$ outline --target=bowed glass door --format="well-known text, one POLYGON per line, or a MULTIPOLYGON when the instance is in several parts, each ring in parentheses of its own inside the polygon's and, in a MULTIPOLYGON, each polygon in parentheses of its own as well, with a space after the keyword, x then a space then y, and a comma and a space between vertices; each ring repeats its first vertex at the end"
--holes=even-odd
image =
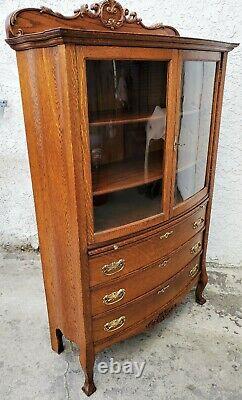
POLYGON ((189 207, 195 202, 207 194, 206 186, 207 186, 206 178, 210 138, 211 122, 213 104, 216 69, 216 61, 196 60, 184 60, 182 68, 181 93, 179 124, 179 132, 175 143, 175 147, 177 152, 176 157, 175 187, 174 192, 174 205, 175 209, 183 211, 185 203, 189 207))
POLYGON ((114 58, 112 59, 86 59, 86 65, 89 132, 93 203, 93 218, 94 232, 100 232, 130 224, 152 217, 162 215, 163 211, 164 170, 165 160, 167 115, 167 85, 169 61, 165 60, 125 60, 114 58))

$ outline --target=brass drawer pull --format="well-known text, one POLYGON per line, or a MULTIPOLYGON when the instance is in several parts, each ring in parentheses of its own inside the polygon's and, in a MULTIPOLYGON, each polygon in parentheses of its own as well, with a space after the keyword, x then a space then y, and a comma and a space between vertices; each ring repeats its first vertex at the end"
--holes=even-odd
POLYGON ((113 262, 110 264, 108 264, 103 266, 102 269, 103 274, 109 276, 115 274, 123 269, 125 265, 125 260, 123 259, 118 260, 120 261, 113 262))
POLYGON ((171 285, 167 285, 167 286, 158 291, 158 295, 163 294, 170 286, 171 285))
POLYGON ((199 242, 197 243, 192 247, 190 252, 192 253, 190 254, 194 254, 198 252, 202 248, 202 244, 203 243, 199 242))
POLYGON ((169 231, 171 232, 166 232, 164 235, 160 236, 160 238, 161 240, 169 238, 173 233, 173 231, 169 231))
POLYGON ((204 218, 199 218, 198 220, 193 223, 193 229, 196 229, 200 227, 204 222, 205 221, 204 218))
POLYGON ((197 264, 190 270, 189 274, 192 278, 196 276, 199 270, 199 265, 197 264))
POLYGON ((170 261, 170 259, 166 259, 168 260, 165 260, 158 265, 159 268, 163 268, 163 267, 167 266, 167 265, 170 261))
POLYGON ((117 291, 110 294, 105 295, 103 298, 103 303, 107 305, 111 305, 120 301, 123 299, 126 293, 125 289, 121 289, 117 291))
POLYGON ((108 332, 112 332, 117 330, 123 327, 124 323, 125 325, 126 318, 125 316, 121 316, 120 318, 113 320, 109 322, 104 325, 104 330, 108 332))

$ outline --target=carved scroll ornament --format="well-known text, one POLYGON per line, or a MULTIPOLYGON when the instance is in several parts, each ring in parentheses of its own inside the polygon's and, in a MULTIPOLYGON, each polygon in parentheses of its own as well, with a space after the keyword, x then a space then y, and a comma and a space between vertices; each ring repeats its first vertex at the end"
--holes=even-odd
MULTIPOLYGON (((47 30, 43 23, 38 16, 42 15, 53 16, 53 26, 47 28, 49 29, 56 28, 58 19, 63 21, 63 27, 77 28, 82 29, 83 27, 81 21, 82 20, 91 18, 99 20, 102 25, 108 29, 113 30, 111 31, 117 30, 126 24, 129 25, 139 26, 144 29, 151 30, 157 30, 164 31, 164 34, 178 35, 178 32, 172 27, 167 27, 162 24, 158 24, 151 26, 146 26, 142 21, 142 19, 138 17, 136 12, 131 12, 127 9, 122 7, 121 4, 114 0, 104 0, 103 2, 94 4, 89 7, 88 5, 84 5, 79 9, 74 11, 74 16, 65 16, 46 7, 41 7, 40 9, 34 8, 28 8, 16 11, 9 17, 9 23, 7 27, 8 37, 16 37, 21 36, 27 33, 35 33, 34 24, 43 26, 43 30, 47 30), (71 21, 80 19, 80 27, 71 23, 71 21), (26 23, 22 23, 20 17, 25 19, 26 23), (168 28, 169 33, 166 33, 166 28, 168 28), (68 20, 70 22, 68 27, 67 24, 68 20), (25 25, 27 29, 25 30, 25 25)), ((62 27, 60 23, 58 27, 62 27)))

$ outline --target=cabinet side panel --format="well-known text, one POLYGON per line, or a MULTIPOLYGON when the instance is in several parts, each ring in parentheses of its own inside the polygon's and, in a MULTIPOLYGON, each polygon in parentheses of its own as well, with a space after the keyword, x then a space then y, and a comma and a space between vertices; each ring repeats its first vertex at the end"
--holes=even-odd
MULTIPOLYGON (((51 332, 57 328, 61 329, 66 337, 78 343, 85 341, 86 323, 83 312, 85 308, 84 301, 81 268, 85 268, 85 255, 86 251, 85 234, 83 234, 80 247, 75 185, 75 172, 72 148, 72 129, 80 129, 79 124, 73 125, 70 113, 70 90, 68 86, 67 61, 65 57, 65 45, 57 47, 24 51, 17 54, 24 112, 28 147, 36 211, 45 286, 51 332)), ((73 110, 73 121, 78 113, 73 110)))
POLYGON ((227 63, 228 53, 227 53, 222 53, 222 57, 219 66, 219 75, 217 81, 216 87, 217 97, 215 101, 213 112, 214 113, 213 118, 213 142, 211 147, 210 164, 210 168, 208 172, 209 190, 209 200, 207 210, 206 221, 206 228, 204 236, 204 250, 202 262, 204 270, 205 269, 207 248, 208 243, 209 229, 211 216, 212 202, 214 189, 215 173, 217 161, 217 157, 219 137, 221 118, 223 99, 225 79, 227 63))

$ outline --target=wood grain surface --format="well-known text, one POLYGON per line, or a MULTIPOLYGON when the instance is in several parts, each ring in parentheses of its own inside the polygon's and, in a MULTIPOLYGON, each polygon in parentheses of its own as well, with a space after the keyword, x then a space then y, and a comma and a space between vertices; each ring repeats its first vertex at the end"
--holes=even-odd
MULTIPOLYGON (((77 344, 80 349, 80 359, 85 375, 84 392, 90 396, 96 389, 93 380, 93 368, 96 353, 161 321, 171 308, 180 303, 191 288, 197 284, 196 299, 199 304, 204 304, 203 292, 207 283, 206 258, 212 202, 227 55, 237 44, 198 39, 182 38, 174 28, 160 25, 150 29, 145 26, 136 14, 129 14, 117 3, 110 0, 89 10, 85 7, 78 10, 69 18, 45 8, 21 10, 12 14, 7 21, 7 43, 16 50, 20 81, 32 181, 48 310, 52 348, 59 353, 63 351, 63 335, 77 344), (167 62, 168 75, 166 100, 167 116, 167 127, 162 170, 159 161, 153 166, 151 179, 163 178, 163 189, 160 214, 98 233, 94 232, 93 201, 89 131, 89 123, 99 125, 106 123, 104 119, 89 121, 88 110, 87 71, 86 60, 154 60, 167 62), (217 62, 205 188, 178 206, 173 207, 176 162, 176 151, 174 144, 179 131, 182 65, 184 60, 204 60, 217 62), (121 267, 112 275, 104 275, 104 267, 116 266, 121 259, 121 267), (115 293, 119 293, 121 301, 107 306, 103 298, 115 298, 115 293), (111 20, 107 16, 115 10, 108 6, 117 7, 116 17, 111 20)), ((138 183, 141 173, 135 163, 124 173, 114 171, 115 178, 111 184, 111 190, 115 191, 138 183)), ((123 120, 116 118, 116 124, 141 122, 145 123, 147 116, 130 117, 126 115, 123 120)), ((110 190, 110 180, 105 183, 105 178, 96 190, 96 195, 110 190)), ((120 152, 115 155, 117 163, 121 156, 120 152)))

